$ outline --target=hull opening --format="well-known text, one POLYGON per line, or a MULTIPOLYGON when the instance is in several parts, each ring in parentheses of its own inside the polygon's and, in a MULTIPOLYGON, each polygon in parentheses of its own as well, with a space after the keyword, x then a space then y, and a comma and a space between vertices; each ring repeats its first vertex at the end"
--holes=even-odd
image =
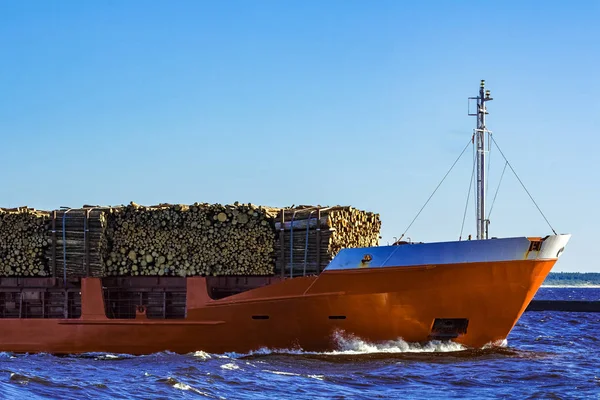
POLYGON ((442 340, 455 339, 462 335, 467 333, 467 329, 469 322, 469 320, 465 318, 435 318, 432 328, 431 333, 429 337, 433 340, 442 340))

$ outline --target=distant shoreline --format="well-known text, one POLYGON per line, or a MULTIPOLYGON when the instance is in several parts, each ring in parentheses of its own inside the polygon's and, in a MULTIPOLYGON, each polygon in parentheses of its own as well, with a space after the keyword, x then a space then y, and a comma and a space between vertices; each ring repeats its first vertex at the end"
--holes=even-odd
POLYGON ((568 285, 556 284, 544 284, 540 287, 545 288, 600 288, 600 284, 589 284, 584 283, 580 284, 572 284, 568 285))
POLYGON ((579 288, 586 287, 593 288, 595 287, 600 288, 600 273, 594 272, 587 273, 571 272, 553 272, 555 273, 550 273, 543 283, 541 287, 572 287, 579 288))

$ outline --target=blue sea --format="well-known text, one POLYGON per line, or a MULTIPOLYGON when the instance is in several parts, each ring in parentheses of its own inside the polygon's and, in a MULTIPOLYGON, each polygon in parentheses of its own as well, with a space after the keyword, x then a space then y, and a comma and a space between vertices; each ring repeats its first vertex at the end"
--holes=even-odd
MULTIPOLYGON (((83 356, 19 355, 0 353, 0 397, 6 399, 59 399, 198 398, 221 399, 330 399, 478 398, 551 399, 600 398, 600 313, 526 312, 513 330, 504 346, 496 348, 465 349, 458 345, 434 342, 421 346, 398 340, 376 345, 356 339, 344 340, 339 351, 328 353, 276 352, 266 350, 251 354, 211 354, 200 351, 185 355, 162 353, 139 357, 109 354, 88 354, 83 356)), ((535 299, 600 300, 600 288, 559 288, 541 287, 535 299)))

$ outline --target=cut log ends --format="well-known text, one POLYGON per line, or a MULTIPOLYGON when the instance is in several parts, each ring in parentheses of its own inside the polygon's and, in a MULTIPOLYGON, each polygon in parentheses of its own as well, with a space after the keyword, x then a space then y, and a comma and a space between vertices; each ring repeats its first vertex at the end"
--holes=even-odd
POLYGON ((147 207, 132 203, 122 207, 60 210, 49 213, 24 207, 10 210, 0 209, 0 276, 49 276, 54 273, 59 277, 104 276, 272 275, 278 273, 297 275, 295 271, 320 272, 342 248, 378 246, 381 223, 378 214, 341 206, 322 208, 307 206, 279 209, 236 203, 232 205, 197 203, 190 205, 177 205, 163 204, 147 207))

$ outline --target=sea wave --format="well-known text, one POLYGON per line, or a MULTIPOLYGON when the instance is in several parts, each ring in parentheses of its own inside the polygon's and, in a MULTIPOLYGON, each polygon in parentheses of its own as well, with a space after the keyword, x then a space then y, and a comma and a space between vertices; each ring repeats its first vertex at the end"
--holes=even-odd
POLYGON ((72 354, 68 357, 83 358, 91 358, 97 360, 108 360, 106 361, 123 360, 137 357, 131 354, 117 353, 95 352, 86 352, 88 353, 72 354))
POLYGON ((158 379, 157 382, 168 385, 178 390, 183 391, 189 391, 201 396, 205 397, 216 398, 222 398, 222 397, 214 395, 205 391, 198 389, 173 377, 169 376, 170 377, 158 379))
POLYGON ((220 366, 221 369, 232 370, 236 370, 241 368, 237 365, 233 363, 227 363, 220 366))
POLYGON ((363 354, 386 353, 415 353, 450 352, 463 351, 468 349, 461 344, 454 342, 430 341, 423 344, 406 342, 400 338, 381 342, 372 342, 366 341, 354 335, 341 332, 336 332, 334 338, 340 350, 336 350, 324 353, 329 355, 342 354, 348 355, 363 354))

